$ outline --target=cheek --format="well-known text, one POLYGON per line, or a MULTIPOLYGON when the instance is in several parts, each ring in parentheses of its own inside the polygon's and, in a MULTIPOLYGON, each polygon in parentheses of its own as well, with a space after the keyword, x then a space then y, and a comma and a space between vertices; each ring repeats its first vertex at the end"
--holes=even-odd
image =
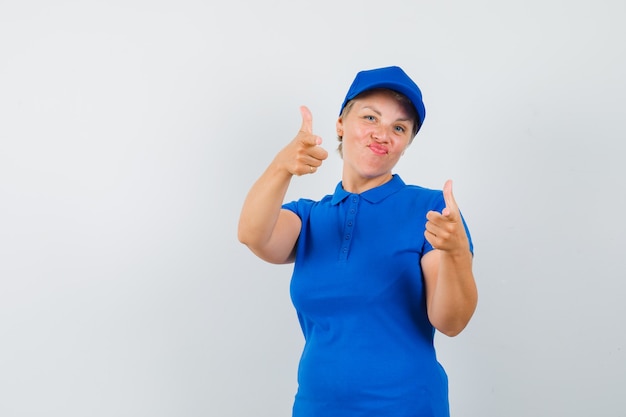
POLYGON ((393 153, 397 155, 397 158, 400 158, 406 151, 408 147, 408 143, 405 141, 400 141, 394 146, 393 153))
POLYGON ((355 127, 352 132, 354 137, 356 141, 368 141, 371 137, 374 131, 374 129, 370 127, 366 126, 358 126, 360 127, 355 127))
POLYGON ((369 136, 368 135, 367 129, 361 128, 352 128, 348 130, 344 130, 344 134, 343 139, 344 143, 350 143, 357 144, 367 142, 369 136))

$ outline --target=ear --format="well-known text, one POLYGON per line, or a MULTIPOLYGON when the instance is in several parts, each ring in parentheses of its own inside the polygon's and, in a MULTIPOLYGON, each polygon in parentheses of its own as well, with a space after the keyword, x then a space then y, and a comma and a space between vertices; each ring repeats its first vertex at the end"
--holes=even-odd
POLYGON ((336 123, 336 128, 337 134, 339 137, 343 137, 343 122, 342 117, 339 117, 336 123))

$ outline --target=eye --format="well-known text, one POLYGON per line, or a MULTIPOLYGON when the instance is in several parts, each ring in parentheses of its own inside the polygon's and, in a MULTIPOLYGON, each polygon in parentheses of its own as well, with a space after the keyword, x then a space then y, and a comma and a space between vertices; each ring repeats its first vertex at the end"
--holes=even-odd
POLYGON ((395 127, 396 132, 401 133, 407 132, 406 131, 406 130, 404 126, 398 126, 400 125, 396 126, 395 127))
POLYGON ((365 114, 364 119, 370 121, 374 121, 376 120, 375 116, 370 115, 366 115, 365 114))

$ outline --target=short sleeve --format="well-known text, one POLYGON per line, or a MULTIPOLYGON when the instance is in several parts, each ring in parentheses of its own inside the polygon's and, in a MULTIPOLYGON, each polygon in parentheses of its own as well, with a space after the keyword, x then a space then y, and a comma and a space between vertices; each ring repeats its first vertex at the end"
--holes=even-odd
POLYGON ((286 203, 282 204, 282 209, 288 210, 294 213, 302 220, 308 218, 311 208, 314 203, 314 200, 304 199, 299 199, 299 200, 286 203))

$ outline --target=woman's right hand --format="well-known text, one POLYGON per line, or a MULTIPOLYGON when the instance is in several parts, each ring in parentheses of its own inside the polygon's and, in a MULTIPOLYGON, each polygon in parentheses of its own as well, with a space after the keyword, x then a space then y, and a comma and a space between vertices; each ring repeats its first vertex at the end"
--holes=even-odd
POLYGON ((301 106, 300 110, 302 117, 302 125, 296 137, 284 148, 277 154, 274 162, 285 168, 290 174, 298 176, 315 173, 322 163, 328 156, 328 152, 320 146, 322 142, 321 137, 313 134, 312 123, 312 115, 309 109, 305 106, 301 106))

